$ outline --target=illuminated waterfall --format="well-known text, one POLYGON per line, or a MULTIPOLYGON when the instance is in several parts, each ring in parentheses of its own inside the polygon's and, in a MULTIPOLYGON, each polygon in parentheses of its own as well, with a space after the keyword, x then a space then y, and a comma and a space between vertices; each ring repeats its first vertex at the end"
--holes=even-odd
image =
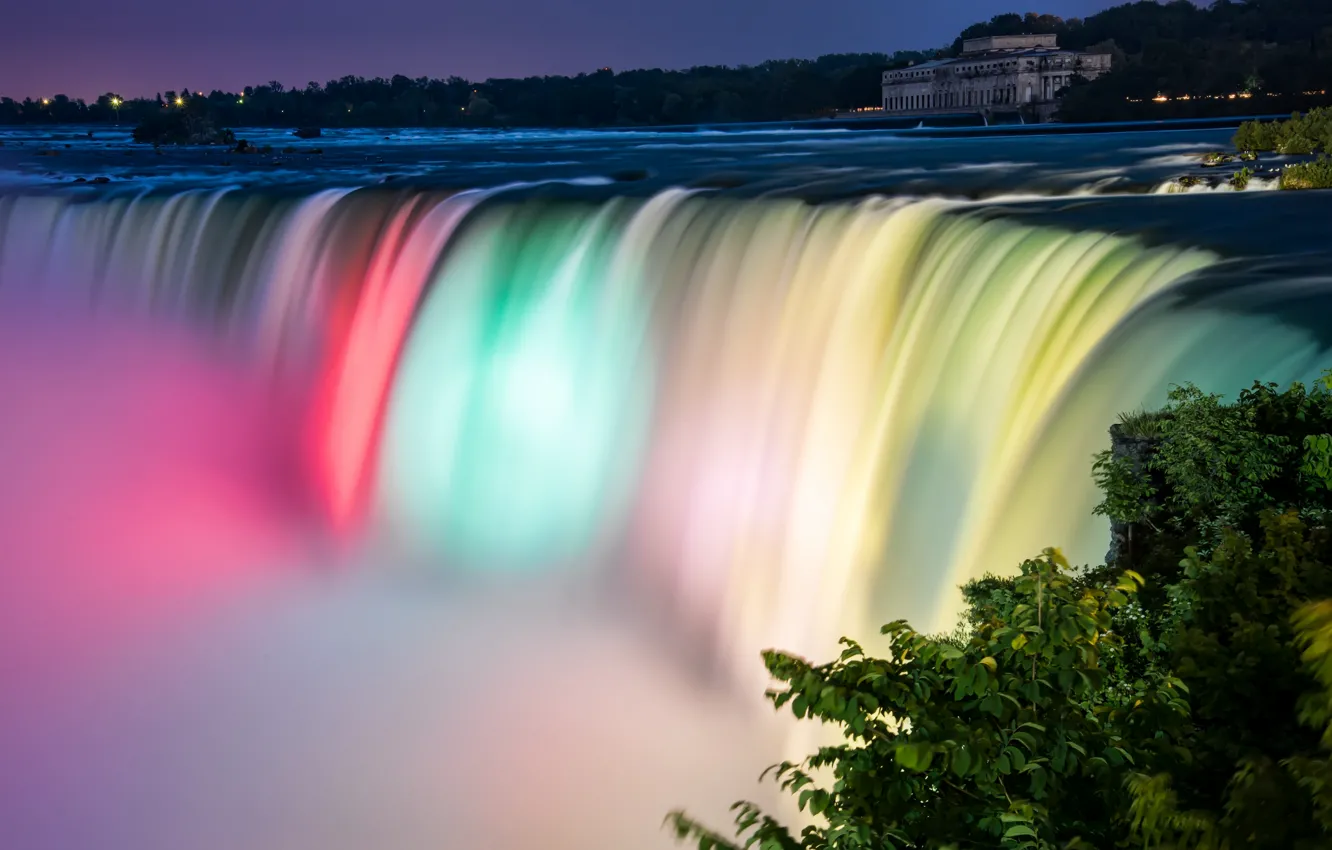
POLYGON ((312 387, 310 456, 334 526, 426 554, 445 568, 522 573, 604 569, 671 613, 677 626, 737 670, 752 671, 754 650, 773 645, 823 655, 841 633, 869 636, 882 621, 903 616, 926 630, 951 627, 960 582, 987 571, 1004 572, 1047 545, 1063 545, 1077 561, 1097 562, 1106 546, 1105 528, 1091 518, 1090 460, 1117 412, 1160 403, 1168 382, 1191 380, 1210 390, 1233 391, 1256 377, 1284 381, 1316 373, 1321 350, 1309 333, 1266 317, 1175 299, 1181 283, 1219 263, 1218 256, 1186 247, 1148 247, 1132 237, 1037 227, 960 202, 874 200, 817 206, 791 200, 733 200, 674 190, 649 199, 584 202, 368 190, 286 198, 224 191, 77 200, 57 196, 0 197, 0 292, 106 309, 145 310, 208 326, 272 369, 302 375, 312 387))

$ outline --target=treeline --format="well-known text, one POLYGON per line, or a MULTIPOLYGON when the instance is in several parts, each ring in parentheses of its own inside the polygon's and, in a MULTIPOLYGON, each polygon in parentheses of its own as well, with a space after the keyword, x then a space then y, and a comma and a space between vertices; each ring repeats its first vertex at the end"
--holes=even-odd
POLYGON ((853 641, 830 663, 813 663, 775 650, 764 654, 768 670, 781 684, 768 694, 777 707, 840 727, 845 738, 800 762, 779 765, 774 777, 814 817, 799 837, 750 803, 737 804, 736 841, 677 812, 675 830, 703 850, 737 850, 741 845, 788 848, 1001 848, 1005 850, 1321 850, 1332 844, 1332 395, 1327 375, 1313 387, 1255 384, 1229 403, 1189 386, 1174 389, 1163 411, 1124 416, 1093 468, 1105 498, 1097 510, 1113 522, 1108 566, 1074 570, 1056 549, 1024 563, 1013 578, 987 577, 963 588, 968 610, 954 635, 924 636, 901 621, 884 626, 892 652, 874 658, 853 641))
POLYGON ((1060 118, 1076 122, 1292 112, 1332 102, 1326 91, 1332 86, 1332 4, 1324 0, 1219 0, 1204 8, 1186 0, 1164 3, 1145 1, 1110 8, 1086 19, 1062 21, 1054 16, 1001 16, 963 32, 965 37, 1026 31, 1056 32, 1062 46, 1112 54, 1114 70, 1111 74, 1071 90, 1061 106, 1060 118))
POLYGON ((694 68, 676 71, 655 69, 618 72, 606 68, 590 74, 488 80, 478 84, 456 76, 447 79, 350 77, 290 90, 276 81, 234 92, 175 89, 147 99, 128 99, 109 92, 90 104, 59 95, 46 101, 0 99, 0 123, 138 123, 171 109, 206 113, 215 126, 321 126, 518 126, 593 127, 617 125, 656 125, 778 120, 821 116, 878 103, 882 70, 926 59, 933 53, 901 52, 894 54, 833 54, 810 60, 769 61, 755 66, 694 68))
POLYGON ((1009 13, 966 28, 952 45, 936 50, 825 55, 813 60, 775 60, 752 66, 707 66, 674 71, 654 69, 470 82, 462 78, 352 77, 290 89, 275 81, 231 93, 184 88, 132 100, 111 92, 90 103, 60 95, 41 100, 0 98, 0 123, 138 123, 171 110, 190 109, 218 127, 265 126, 506 126, 601 127, 771 121, 821 117, 881 103, 881 71, 960 52, 963 39, 988 35, 1055 33, 1062 47, 1111 53, 1115 71, 1097 80, 1072 86, 1059 115, 1069 122, 1288 112, 1332 102, 1326 92, 1332 77, 1332 4, 1324 0, 1221 0, 1201 9, 1188 0, 1162 3, 1145 0, 1112 8, 1084 19, 1009 13))

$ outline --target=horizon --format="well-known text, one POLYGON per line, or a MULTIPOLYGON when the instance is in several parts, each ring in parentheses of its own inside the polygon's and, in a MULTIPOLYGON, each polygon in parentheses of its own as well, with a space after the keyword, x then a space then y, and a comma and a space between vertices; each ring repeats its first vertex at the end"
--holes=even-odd
MULTIPOLYGON (((870 55, 878 53, 890 58, 896 52, 914 52, 909 48, 896 51, 846 51, 820 54, 813 57, 772 57, 752 63, 697 65, 682 67, 631 67, 618 69, 605 66, 569 73, 536 74, 521 76, 493 76, 480 79, 463 78, 468 84, 477 85, 535 78, 552 79, 573 79, 609 69, 615 75, 644 72, 687 73, 699 68, 724 68, 732 70, 755 67, 768 62, 814 62, 826 56, 870 55)), ((227 95, 240 95, 245 88, 258 88, 276 82, 282 85, 284 92, 303 89, 311 82, 323 87, 339 81, 343 77, 335 77, 321 81, 311 80, 297 86, 273 79, 260 83, 253 82, 237 88, 206 90, 161 88, 150 93, 129 94, 117 91, 103 91, 91 96, 77 96, 64 92, 16 97, 0 90, 0 98, 9 98, 15 102, 48 100, 63 95, 72 101, 81 100, 90 105, 107 94, 114 94, 127 103, 135 101, 150 101, 159 97, 164 98, 167 92, 182 92, 188 97, 209 97, 216 93, 227 95)), ((394 76, 409 76, 395 73, 373 75, 344 75, 367 79, 391 80, 394 76)), ((447 81, 452 75, 426 77, 433 81, 447 81)), ((922 48, 915 52, 926 52, 942 49, 943 45, 932 48, 922 48)), ((415 81, 422 78, 417 76, 409 78, 415 81)))
MULTIPOLYGON (((684 0, 685 5, 628 10, 611 8, 604 0, 566 0, 558 9, 524 0, 500 0, 489 8, 414 6, 420 0, 384 0, 380 15, 367 23, 347 0, 334 0, 316 15, 300 0, 243 0, 219 20, 183 19, 167 0, 128 0, 109 20, 97 0, 53 0, 45 5, 20 7, 10 16, 15 45, 0 55, 1 97, 38 100, 62 94, 89 102, 110 91, 133 100, 173 90, 236 92, 274 80, 295 88, 348 76, 484 80, 577 75, 598 69, 683 71, 693 67, 756 65, 765 61, 843 53, 892 53, 899 50, 932 50, 949 44, 965 27, 1014 10, 1011 0, 965 0, 946 9, 896 9, 866 0, 841 0, 815 8, 792 0, 785 8, 739 0, 722 7, 704 0, 684 0), (492 22, 505 20, 503 32, 492 22)), ((1117 4, 1106 0, 1053 0, 1038 11, 1066 18, 1085 17, 1117 4)))

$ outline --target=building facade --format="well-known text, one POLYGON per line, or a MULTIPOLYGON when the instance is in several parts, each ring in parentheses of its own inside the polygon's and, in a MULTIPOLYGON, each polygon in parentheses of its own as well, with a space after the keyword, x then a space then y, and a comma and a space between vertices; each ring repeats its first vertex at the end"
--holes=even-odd
POLYGON ((1054 112, 1062 93, 1077 75, 1090 81, 1110 70, 1111 56, 1059 49, 1055 35, 989 36, 964 41, 961 57, 935 60, 896 70, 885 71, 882 80, 882 109, 888 115, 910 115, 1014 112, 1025 109, 1039 120, 1047 120, 1054 112))

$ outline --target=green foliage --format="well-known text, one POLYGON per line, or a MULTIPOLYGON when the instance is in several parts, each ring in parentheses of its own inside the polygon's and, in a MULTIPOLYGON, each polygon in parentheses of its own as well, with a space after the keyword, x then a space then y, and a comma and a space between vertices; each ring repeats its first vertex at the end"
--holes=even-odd
MULTIPOLYGON (((1332 6, 1312 0, 1268 0, 1238 3, 1133 2, 1116 5, 1083 20, 1045 20, 1046 28, 1017 29, 1021 32, 1054 32, 1061 45, 1078 49, 1113 41, 1116 57, 1114 71, 1070 92, 1060 106, 1061 120, 1080 121, 1185 118, 1224 114, 1239 116, 1310 108, 1330 103, 1327 95, 1329 30, 1332 25, 1332 6), (1159 93, 1175 99, 1163 103, 1152 101, 1159 93)), ((994 19, 1020 28, 1026 21, 1013 14, 994 19)))
POLYGON ((1258 531, 1258 518, 1264 509, 1304 506, 1321 510, 1332 506, 1316 454, 1306 444, 1306 439, 1332 433, 1332 397, 1324 380, 1309 389, 1298 383, 1280 392, 1274 384, 1257 383, 1240 393, 1234 403, 1224 403, 1220 396, 1205 394, 1190 384, 1172 388, 1159 422, 1160 432, 1147 457, 1128 463, 1107 449, 1096 457, 1093 470, 1105 497, 1096 512, 1126 523, 1151 523, 1158 529, 1164 526, 1205 552, 1220 542, 1223 529, 1233 528, 1247 535, 1258 531))
POLYGON ((1205 166, 1217 166, 1230 163, 1234 159, 1234 155, 1224 152, 1214 151, 1206 153, 1202 156, 1202 164, 1205 166))
POLYGON ((1324 434, 1305 435, 1304 442, 1304 451, 1300 470, 1301 474, 1311 486, 1332 489, 1332 435, 1324 434))
POLYGON ((1233 143, 1238 151, 1267 152, 1275 151, 1278 146, 1278 122, 1247 121, 1241 124, 1233 138, 1233 143))
MULTIPOLYGON (((978 590, 974 598, 988 600, 975 618, 983 621, 963 647, 917 634, 903 621, 883 627, 894 647, 889 659, 871 658, 851 639, 838 660, 817 666, 791 655, 769 650, 764 656, 769 672, 784 685, 769 694, 775 706, 843 728, 847 742, 822 749, 800 762, 774 766, 773 778, 816 818, 798 837, 750 803, 737 803, 736 831, 746 844, 777 848, 1061 848, 1110 846, 1126 837, 1128 793, 1122 779, 1125 767, 1153 757, 1189 713, 1180 682, 1165 676, 1153 680, 1129 706, 1092 705, 1106 678, 1101 656, 1119 642, 1110 630, 1111 614, 1136 594, 1142 579, 1129 572, 1102 586, 1077 582, 1059 552, 1048 549, 1042 558, 1023 563, 1019 577, 978 590), (833 785, 821 786, 813 773, 830 769, 833 785)), ((670 816, 678 835, 695 839, 700 848, 737 846, 678 812, 670 816)))
MULTIPOLYGON (((1055 550, 1023 565, 1015 579, 988 575, 962 588, 967 608, 956 633, 944 639, 923 637, 900 622, 888 626, 893 652, 889 659, 870 659, 850 640, 840 660, 819 667, 780 652, 764 655, 770 671, 784 685, 769 694, 777 706, 842 727, 846 742, 776 768, 777 779, 815 819, 798 837, 750 803, 737 804, 736 829, 746 846, 769 848, 1152 848, 1156 850, 1316 850, 1332 846, 1332 477, 1332 377, 1330 372, 1311 388, 1256 383, 1229 402, 1189 385, 1173 388, 1163 411, 1123 415, 1093 470, 1106 495, 1099 511, 1138 535, 1110 566, 1073 573, 1055 550), (815 778, 830 770, 830 787, 815 778)), ((678 812, 671 817, 678 835, 711 849, 737 846, 678 812)))
POLYGON ((1236 149, 1240 151, 1272 151, 1283 154, 1296 155, 1306 155, 1321 151, 1332 152, 1332 108, 1315 108, 1303 115, 1296 113, 1288 120, 1271 122, 1251 121, 1242 123, 1233 139, 1236 149))
POLYGON ((1280 181, 1280 189, 1321 189, 1332 188, 1332 158, 1324 154, 1312 161, 1293 164, 1288 166, 1282 170, 1280 181))
POLYGON ((1234 173, 1229 181, 1231 186, 1238 191, 1242 191, 1247 188, 1254 174, 1253 170, 1249 167, 1245 167, 1234 173))
POLYGON ((1131 438, 1140 439, 1157 437, 1161 434, 1162 424, 1165 417, 1161 411, 1146 411, 1141 409, 1133 412, 1120 414, 1118 418, 1121 432, 1131 438))
POLYGON ((1136 528, 1135 546, 1121 562, 1148 577, 1136 622, 1128 622, 1129 608, 1115 612, 1114 629, 1125 637, 1117 657, 1107 658, 1107 697, 1131 686, 1141 670, 1171 669, 1190 689, 1193 728, 1178 751, 1162 751, 1154 769, 1136 774, 1129 782, 1134 840, 1155 848, 1310 848, 1327 846, 1319 781, 1327 767, 1297 709, 1314 685, 1301 666, 1298 639, 1290 620, 1295 610, 1308 602, 1332 596, 1332 554, 1321 526, 1332 503, 1332 404, 1326 376, 1312 388, 1256 383, 1230 403, 1186 385, 1170 392, 1159 436, 1138 444, 1131 465, 1108 450, 1097 457, 1105 499, 1099 511, 1136 528))
POLYGON ((1103 501, 1094 509, 1094 513, 1124 523, 1149 523, 1151 515, 1157 508, 1154 499, 1157 491, 1151 476, 1145 474, 1141 462, 1134 457, 1106 450, 1096 456, 1093 465, 1093 477, 1104 496, 1103 501))
POLYGON ((1327 654, 1326 606, 1309 603, 1332 596, 1331 545, 1326 529, 1309 529, 1295 511, 1263 513, 1261 545, 1256 549, 1247 538, 1231 531, 1207 561, 1191 549, 1185 559, 1181 591, 1189 597, 1189 614, 1170 643, 1176 674, 1191 688, 1194 729, 1188 740, 1189 758, 1163 764, 1161 773, 1136 777, 1132 785, 1135 834, 1149 846, 1182 847, 1318 848, 1327 846, 1332 787, 1322 780, 1332 775, 1327 759, 1332 703, 1324 676, 1332 666, 1327 654))

